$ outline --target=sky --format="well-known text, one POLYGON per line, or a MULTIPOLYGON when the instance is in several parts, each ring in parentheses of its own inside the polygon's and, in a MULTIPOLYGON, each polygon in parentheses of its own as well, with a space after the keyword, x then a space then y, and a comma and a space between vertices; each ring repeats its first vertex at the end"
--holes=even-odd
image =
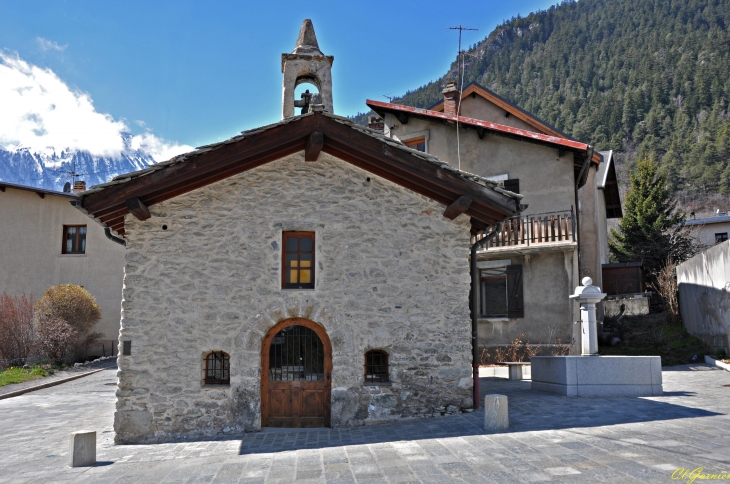
POLYGON ((94 0, 18 1, 0 0, 0 146, 41 148, 48 146, 90 150, 94 154, 113 155, 126 147, 144 148, 159 161, 195 147, 225 139, 246 130, 281 120, 281 54, 292 51, 303 19, 311 17, 322 52, 335 57, 332 75, 335 114, 346 116, 368 111, 365 100, 401 95, 443 75, 457 55, 458 32, 448 28, 460 25, 480 30, 463 32, 463 49, 483 39, 498 25, 511 17, 549 8, 556 0, 418 2, 378 1, 206 1, 167 0, 110 2, 94 0))

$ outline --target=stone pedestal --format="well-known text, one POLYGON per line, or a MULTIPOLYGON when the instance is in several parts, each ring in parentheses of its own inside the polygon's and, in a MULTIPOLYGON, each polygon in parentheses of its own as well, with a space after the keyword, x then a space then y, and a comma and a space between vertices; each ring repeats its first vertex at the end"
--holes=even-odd
POLYGON ((73 467, 93 466, 96 462, 96 431, 81 431, 72 434, 70 441, 70 455, 71 459, 70 466, 73 467))
POLYGON ((661 365, 661 358, 657 356, 555 356, 551 357, 531 357, 532 378, 531 389, 568 396, 657 396, 663 395, 661 365))
POLYGON ((596 304, 606 297, 606 294, 601 292, 600 288, 592 285, 592 280, 589 276, 582 279, 582 286, 576 287, 575 294, 569 297, 580 303, 581 325, 581 355, 598 355, 598 350, 596 314, 596 304))
POLYGON ((508 397, 504 395, 493 394, 485 396, 484 409, 484 413, 485 417, 484 422, 484 426, 485 430, 501 430, 509 428, 508 405, 508 397))

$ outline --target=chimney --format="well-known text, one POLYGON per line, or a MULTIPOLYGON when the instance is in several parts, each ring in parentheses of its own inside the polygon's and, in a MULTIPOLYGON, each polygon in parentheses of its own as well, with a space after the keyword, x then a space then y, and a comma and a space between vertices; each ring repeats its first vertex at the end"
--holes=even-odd
POLYGON ((77 193, 82 192, 86 190, 86 182, 84 181, 74 181, 73 188, 73 193, 77 193))
POLYGON ((448 115, 457 115, 458 96, 459 92, 458 90, 456 81, 449 81, 446 85, 442 92, 444 96, 444 113, 448 115))
POLYGON ((378 131, 382 133, 384 132, 384 120, 378 116, 369 116, 368 121, 368 128, 378 131))

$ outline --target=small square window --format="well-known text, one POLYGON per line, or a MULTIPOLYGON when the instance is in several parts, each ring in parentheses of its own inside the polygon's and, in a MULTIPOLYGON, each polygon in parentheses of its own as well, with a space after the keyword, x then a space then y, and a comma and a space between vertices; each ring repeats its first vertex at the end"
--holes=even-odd
POLYGON ((283 232, 282 269, 282 288, 289 289, 314 289, 315 285, 315 232, 283 232))
POLYGON ((62 254, 85 254, 86 244, 86 239, 87 225, 63 225, 63 237, 62 254))
POLYGON ((389 357, 388 353, 382 350, 372 350, 365 353, 365 383, 385 383, 390 381, 389 376, 389 357))
POLYGON ((715 233, 715 244, 720 243, 728 240, 728 233, 726 232, 724 233, 715 233))
POLYGON ((409 147, 409 148, 423 152, 426 152, 426 142, 425 137, 420 137, 422 138, 417 138, 410 140, 404 141, 405 146, 409 147))
POLYGON ((205 366, 204 383, 209 384, 226 385, 230 384, 230 361, 229 356, 227 353, 220 351, 208 353, 205 359, 205 366))

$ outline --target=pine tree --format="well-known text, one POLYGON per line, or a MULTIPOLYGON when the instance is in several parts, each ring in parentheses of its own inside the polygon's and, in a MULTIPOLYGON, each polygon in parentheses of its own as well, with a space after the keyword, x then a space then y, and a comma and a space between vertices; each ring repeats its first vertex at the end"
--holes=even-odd
POLYGON ((644 271, 649 278, 649 283, 654 283, 658 275, 669 261, 680 262, 693 255, 693 244, 684 227, 685 214, 675 209, 677 202, 672 196, 664 174, 659 172, 659 167, 652 157, 644 155, 637 163, 630 177, 630 190, 625 196, 624 215, 619 223, 618 230, 611 229, 612 240, 609 240, 611 254, 616 262, 642 262, 644 271))

